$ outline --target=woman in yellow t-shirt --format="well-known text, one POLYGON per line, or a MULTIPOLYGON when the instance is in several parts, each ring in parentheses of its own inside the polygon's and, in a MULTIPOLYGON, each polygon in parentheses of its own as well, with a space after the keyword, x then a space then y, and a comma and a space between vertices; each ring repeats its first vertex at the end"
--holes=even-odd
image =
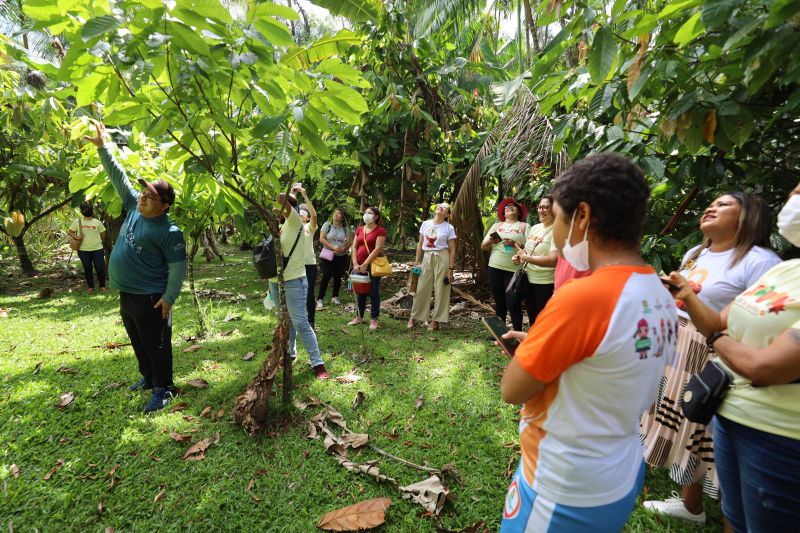
POLYGON ((554 273, 558 257, 556 248, 552 244, 552 231, 554 219, 552 208, 552 197, 548 195, 542 198, 537 207, 537 212, 541 222, 533 226, 528 230, 525 247, 518 252, 512 259, 515 264, 524 264, 528 282, 524 298, 529 319, 529 323, 532 327, 536 318, 548 302, 554 291, 554 273))
MULTIPOLYGON (((716 416, 714 435, 715 462, 723 496, 723 513, 736 532, 753 531, 796 531, 800 520, 800 377, 800 260, 796 259, 779 264, 771 269, 720 313, 706 306, 697 296, 686 279, 674 272, 669 277, 680 289, 674 296, 684 301, 692 321, 733 376, 733 386, 728 392, 716 416)), ((800 185, 799 184, 778 216, 779 232, 796 246, 800 246, 800 185)))
POLYGON ((512 198, 506 198, 499 205, 497 211, 499 222, 492 225, 481 244, 481 249, 485 251, 491 251, 487 273, 488 283, 494 299, 496 315, 504 321, 510 312, 514 331, 522 331, 522 318, 521 299, 516 297, 507 297, 505 290, 513 275, 522 266, 513 264, 512 259, 517 252, 517 245, 524 246, 528 227, 526 222, 528 211, 526 207, 512 198))
POLYGON ((97 274, 101 292, 107 292, 106 282, 105 261, 103 243, 106 233, 106 229, 101 221, 93 217, 93 205, 88 202, 83 202, 80 206, 81 218, 75 220, 68 230, 68 235, 72 238, 81 240, 78 256, 81 261, 84 271, 88 294, 94 294, 94 284, 93 267, 97 274))

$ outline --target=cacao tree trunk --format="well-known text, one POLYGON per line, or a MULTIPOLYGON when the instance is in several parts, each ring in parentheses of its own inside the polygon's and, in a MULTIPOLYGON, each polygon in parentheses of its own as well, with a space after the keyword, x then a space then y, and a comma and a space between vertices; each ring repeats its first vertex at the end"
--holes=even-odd
POLYGON ((26 248, 24 241, 24 232, 20 235, 12 238, 17 250, 17 254, 20 262, 20 266, 24 273, 28 275, 35 275, 37 272, 34 267, 26 248))

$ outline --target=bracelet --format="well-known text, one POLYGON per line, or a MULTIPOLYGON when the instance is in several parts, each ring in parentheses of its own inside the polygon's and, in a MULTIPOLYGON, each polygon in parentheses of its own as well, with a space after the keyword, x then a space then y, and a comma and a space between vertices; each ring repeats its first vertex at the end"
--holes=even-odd
POLYGON ((706 340, 706 344, 709 349, 713 350, 713 344, 723 336, 727 336, 727 333, 720 331, 716 331, 709 335, 706 340))

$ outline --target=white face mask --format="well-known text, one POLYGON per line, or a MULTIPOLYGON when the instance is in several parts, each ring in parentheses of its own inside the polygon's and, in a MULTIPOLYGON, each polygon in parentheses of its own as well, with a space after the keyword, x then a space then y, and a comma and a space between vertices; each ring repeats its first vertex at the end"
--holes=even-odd
POLYGON ((371 213, 364 213, 364 214, 362 218, 365 224, 369 224, 373 222, 375 216, 371 213))
POLYGON ((791 196, 778 215, 777 224, 779 233, 795 246, 800 247, 800 195, 795 194, 791 196))
POLYGON ((590 269, 589 259, 588 224, 582 241, 573 247, 570 243, 571 236, 577 211, 577 208, 573 214, 568 235, 561 252, 565 260, 578 271, 585 271, 590 269))

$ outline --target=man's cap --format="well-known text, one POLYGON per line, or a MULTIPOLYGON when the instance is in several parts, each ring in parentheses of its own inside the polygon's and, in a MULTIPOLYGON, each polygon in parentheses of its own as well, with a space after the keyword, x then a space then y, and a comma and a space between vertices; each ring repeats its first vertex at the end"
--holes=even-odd
POLYGON ((149 182, 139 177, 138 183, 149 190, 160 198, 162 202, 173 206, 175 199, 175 192, 173 188, 166 180, 162 179, 153 182, 149 182))

